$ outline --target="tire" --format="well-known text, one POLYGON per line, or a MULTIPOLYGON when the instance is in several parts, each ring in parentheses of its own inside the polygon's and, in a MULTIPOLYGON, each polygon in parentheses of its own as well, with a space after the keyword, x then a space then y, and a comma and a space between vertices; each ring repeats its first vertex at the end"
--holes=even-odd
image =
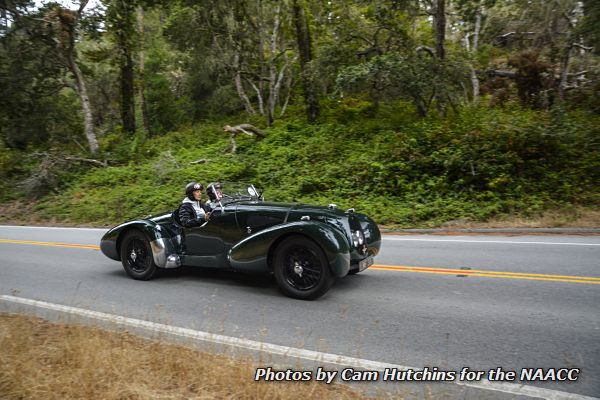
POLYGON ((134 279, 139 280, 150 280, 156 275, 158 268, 154 262, 150 244, 146 236, 142 233, 138 231, 131 231, 125 234, 120 251, 121 260, 124 268, 128 275, 134 279))
POLYGON ((331 272, 325 255, 319 246, 312 241, 303 237, 295 236, 286 239, 277 247, 274 259, 274 272, 275 278, 281 291, 288 296, 293 298, 309 300, 318 298, 328 291, 335 279, 331 272))

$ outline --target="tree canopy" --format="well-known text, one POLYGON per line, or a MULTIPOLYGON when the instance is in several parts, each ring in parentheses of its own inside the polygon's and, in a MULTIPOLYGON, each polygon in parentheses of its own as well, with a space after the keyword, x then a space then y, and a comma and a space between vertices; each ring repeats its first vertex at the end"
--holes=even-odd
MULTIPOLYGON (((451 126, 462 123, 468 115, 492 115, 496 112, 538 113, 551 122, 536 148, 549 150, 539 158, 567 157, 569 146, 582 146, 578 141, 561 144, 565 152, 551 153, 551 138, 569 132, 571 140, 582 125, 563 126, 568 114, 583 120, 600 114, 600 7, 595 0, 333 0, 325 2, 314 0, 134 0, 102 0, 98 2, 46 2, 40 7, 27 0, 0 0, 0 139, 2 178, 8 182, 24 182, 38 171, 54 167, 54 173, 36 182, 52 191, 66 185, 61 174, 79 174, 101 165, 127 165, 148 140, 171 140, 175 133, 203 123, 228 124, 249 123, 267 132, 291 124, 312 124, 316 136, 325 125, 337 130, 340 124, 360 124, 364 135, 375 141, 401 134, 403 124, 431 124, 442 138, 445 134, 441 119, 451 126)), ((487 182, 477 169, 475 152, 461 150, 458 170, 468 175, 461 178, 447 159, 446 170, 430 169, 452 177, 452 190, 490 189, 487 182)), ((391 157, 381 173, 396 183, 383 190, 400 189, 402 178, 390 177, 403 171, 393 166, 405 161, 391 157)), ((479 134, 467 131, 455 139, 466 146, 479 134)), ((245 157, 242 144, 236 157, 245 157)), ((409 144, 397 142, 398 150, 409 144)), ((426 149, 424 141, 416 147, 426 149)))

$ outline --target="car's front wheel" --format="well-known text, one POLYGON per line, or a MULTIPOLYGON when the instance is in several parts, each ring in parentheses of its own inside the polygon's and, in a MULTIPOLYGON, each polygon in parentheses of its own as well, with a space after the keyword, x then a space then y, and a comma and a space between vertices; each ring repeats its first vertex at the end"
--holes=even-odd
POLYGON ((274 259, 274 274, 277 282, 282 292, 291 297, 302 299, 314 299, 319 297, 328 291, 334 281, 334 276, 332 275, 324 253, 318 245, 312 241, 303 237, 296 236, 285 239, 277 248, 274 259))
POLYGON ((144 234, 138 231, 131 231, 126 234, 123 240, 120 251, 121 260, 124 268, 128 275, 137 280, 150 280, 156 273, 158 268, 154 262, 152 253, 149 241, 144 234))

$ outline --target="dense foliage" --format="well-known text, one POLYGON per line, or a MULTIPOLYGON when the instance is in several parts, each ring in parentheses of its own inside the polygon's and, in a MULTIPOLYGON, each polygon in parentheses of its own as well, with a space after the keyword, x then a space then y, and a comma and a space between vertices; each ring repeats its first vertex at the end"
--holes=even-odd
POLYGON ((466 109, 451 119, 432 117, 422 120, 406 105, 395 105, 380 112, 391 113, 388 119, 371 119, 351 108, 330 117, 331 123, 307 125, 300 119, 280 122, 259 142, 252 138, 239 138, 237 155, 227 154, 228 139, 220 133, 220 123, 205 123, 151 139, 137 146, 123 140, 106 144, 114 156, 121 154, 136 160, 105 168, 98 167, 70 178, 59 194, 46 197, 36 206, 39 214, 73 222, 111 223, 175 208, 183 196, 183 183, 196 178, 206 183, 217 179, 251 181, 265 188, 267 200, 300 201, 326 205, 333 201, 341 207, 353 207, 374 216, 381 223, 405 226, 434 225, 451 220, 484 220, 506 212, 532 216, 549 207, 563 207, 573 204, 599 204, 600 163, 597 148, 600 131, 600 117, 575 113, 554 116, 540 111, 515 110, 466 109), (350 115, 355 121, 343 123, 350 115), (190 164, 197 160, 207 160, 200 164, 190 164))
POLYGON ((507 214, 531 216, 550 208, 568 209, 576 204, 593 207, 600 204, 600 92, 598 9, 594 1, 450 0, 408 1, 386 0, 340 0, 325 2, 309 0, 224 0, 220 2, 175 0, 103 0, 101 4, 83 2, 68 6, 51 2, 38 9, 25 0, 0 1, 0 204, 48 219, 85 223, 112 223, 176 207, 187 181, 249 180, 265 188, 268 200, 299 201, 353 207, 373 215, 379 222, 405 226, 436 225, 453 220, 481 221, 507 214), (222 126, 249 122, 263 130, 265 137, 237 135, 235 148, 222 126))

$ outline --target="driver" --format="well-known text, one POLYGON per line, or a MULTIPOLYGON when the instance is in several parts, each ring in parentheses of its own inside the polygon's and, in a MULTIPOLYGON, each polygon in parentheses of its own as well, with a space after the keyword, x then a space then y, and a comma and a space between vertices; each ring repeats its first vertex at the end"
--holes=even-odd
POLYGON ((195 182, 191 182, 186 185, 185 190, 186 196, 182 202, 179 209, 179 220, 184 227, 191 227, 200 226, 209 220, 211 213, 209 208, 205 205, 201 203, 202 191, 204 188, 202 184, 195 182))
POLYGON ((220 204, 220 200, 224 197, 222 189, 223 189, 223 185, 219 182, 217 182, 208 184, 207 193, 210 199, 206 202, 205 206, 211 210, 216 209, 220 204))

